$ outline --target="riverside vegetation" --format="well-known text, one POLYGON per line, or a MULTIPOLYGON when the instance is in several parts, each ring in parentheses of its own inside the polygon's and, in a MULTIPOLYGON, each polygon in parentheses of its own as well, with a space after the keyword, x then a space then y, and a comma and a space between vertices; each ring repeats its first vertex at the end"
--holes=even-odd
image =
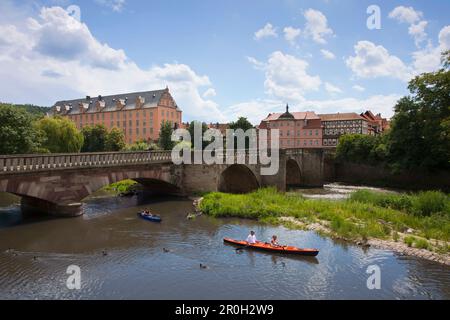
POLYGON ((216 192, 206 194, 200 204, 200 208, 205 214, 216 217, 235 217, 256 219, 262 222, 274 224, 282 224, 294 228, 312 229, 322 234, 331 236, 364 244, 370 239, 401 243, 406 247, 424 249, 443 256, 447 259, 450 252, 450 199, 449 195, 436 191, 430 191, 413 194, 393 194, 362 190, 354 192, 348 199, 339 201, 307 199, 296 193, 281 193, 273 188, 264 188, 245 195, 228 194, 216 192))

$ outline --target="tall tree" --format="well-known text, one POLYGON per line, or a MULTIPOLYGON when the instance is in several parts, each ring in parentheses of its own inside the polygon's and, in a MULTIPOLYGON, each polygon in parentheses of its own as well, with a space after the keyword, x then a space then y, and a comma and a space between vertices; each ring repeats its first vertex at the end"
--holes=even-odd
POLYGON ((73 122, 67 118, 57 117, 46 117, 36 122, 36 128, 40 130, 45 136, 45 140, 41 146, 53 153, 79 152, 83 144, 83 134, 78 130, 73 122))
POLYGON ((412 96, 402 98, 396 105, 390 133, 389 146, 390 159, 399 167, 412 168, 418 167, 431 169, 444 168, 450 168, 450 54, 450 50, 443 53, 443 64, 441 69, 435 72, 421 74, 409 82, 408 88, 412 96))
POLYGON ((204 133, 208 130, 208 127, 206 123, 194 120, 189 123, 188 129, 189 133, 190 133, 192 146, 194 145, 194 137, 195 127, 197 126, 203 128, 201 129, 202 141, 202 149, 203 149, 210 143, 206 141, 203 141, 203 137, 204 133))
POLYGON ((120 129, 116 127, 113 127, 107 135, 105 144, 106 142, 105 150, 108 151, 119 151, 125 148, 126 145, 125 140, 124 132, 120 129))
MULTIPOLYGON (((245 132, 250 129, 254 128, 254 126, 249 122, 247 118, 243 117, 239 117, 237 121, 229 123, 229 127, 234 130, 241 129, 245 132)), ((250 144, 249 139, 247 136, 245 139, 245 148, 248 149, 250 144)), ((235 148, 237 148, 237 137, 233 138, 235 139, 235 148)))
POLYGON ((94 126, 89 126, 83 127, 82 132, 84 139, 83 145, 80 152, 101 152, 106 151, 106 143, 108 135, 108 130, 104 125, 98 124, 94 126))
POLYGON ((0 104, 0 154, 8 154, 31 153, 37 151, 43 138, 32 124, 33 117, 25 111, 6 104, 0 104))
POLYGON ((161 124, 159 135, 158 145, 159 145, 161 149, 166 150, 170 150, 174 147, 174 143, 171 139, 171 138, 173 131, 173 125, 170 121, 166 121, 164 120, 161 124))

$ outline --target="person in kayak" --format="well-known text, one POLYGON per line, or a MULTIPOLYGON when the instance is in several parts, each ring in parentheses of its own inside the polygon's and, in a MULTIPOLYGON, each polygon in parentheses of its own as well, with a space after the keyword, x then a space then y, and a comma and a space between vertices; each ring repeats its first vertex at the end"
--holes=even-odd
POLYGON ((249 244, 253 244, 257 243, 256 236, 254 231, 250 231, 250 233, 247 238, 246 241, 249 244))
POLYGON ((273 235, 271 239, 271 245, 275 247, 280 247, 279 242, 278 244, 277 236, 275 235, 273 235))

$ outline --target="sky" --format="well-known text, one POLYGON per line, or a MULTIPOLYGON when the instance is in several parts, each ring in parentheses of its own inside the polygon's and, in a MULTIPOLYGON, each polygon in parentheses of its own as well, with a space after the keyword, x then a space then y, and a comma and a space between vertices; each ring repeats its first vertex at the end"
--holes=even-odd
POLYGON ((397 100, 408 93, 408 80, 421 73, 439 69, 441 51, 450 49, 450 1, 304 0, 229 0, 225 1, 199 0, 35 0, 0 0, 0 101, 51 106, 57 101, 92 96, 161 89, 168 86, 183 113, 183 121, 228 122, 244 116, 256 125, 271 112, 283 112, 287 103, 292 111, 314 111, 318 113, 345 112, 361 112, 368 109, 390 118, 397 100))

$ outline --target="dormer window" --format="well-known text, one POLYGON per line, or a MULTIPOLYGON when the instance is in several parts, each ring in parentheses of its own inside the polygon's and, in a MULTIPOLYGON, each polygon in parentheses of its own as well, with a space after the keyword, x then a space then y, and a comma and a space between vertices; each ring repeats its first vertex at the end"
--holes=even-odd
POLYGON ((136 107, 137 109, 142 108, 145 102, 145 98, 141 96, 138 96, 136 99, 136 107))
POLYGON ((61 110, 61 107, 60 106, 56 106, 56 111, 58 114, 61 110))

